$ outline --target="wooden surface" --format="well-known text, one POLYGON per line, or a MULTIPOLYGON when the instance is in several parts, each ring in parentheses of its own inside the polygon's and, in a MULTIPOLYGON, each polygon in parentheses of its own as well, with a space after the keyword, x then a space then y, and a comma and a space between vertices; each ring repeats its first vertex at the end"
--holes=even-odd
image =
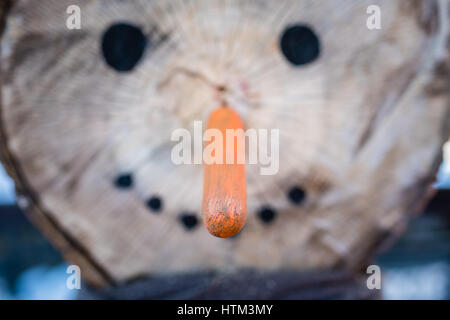
POLYGON ((315 272, 275 271, 239 270, 239 272, 225 273, 204 272, 188 274, 182 274, 145 279, 141 279, 125 285, 114 288, 107 288, 103 290, 85 290, 80 293, 79 299, 133 300, 154 299, 202 299, 225 300, 234 299, 238 300, 253 299, 298 300, 302 299, 313 300, 352 300, 381 299, 381 290, 369 290, 366 285, 365 275, 359 276, 344 271, 330 270, 315 272))
POLYGON ((442 10, 443 1, 308 1, 123 1, 103 0, 81 2, 83 27, 80 31, 65 28, 66 7, 78 1, 45 0, 39 1, 17 0, 9 13, 1 44, 1 110, 0 137, 2 161, 17 185, 21 205, 27 208, 30 217, 70 261, 80 265, 84 278, 94 285, 110 285, 144 275, 157 275, 206 270, 225 272, 250 267, 262 270, 299 270, 335 267, 357 268, 367 261, 382 241, 404 229, 408 219, 406 214, 423 204, 430 194, 430 186, 440 160, 442 142, 449 138, 450 113, 449 94, 448 10, 442 10), (175 166, 170 160, 170 133, 181 126, 190 129, 194 120, 205 120, 219 102, 206 79, 227 86, 227 98, 240 114, 247 128, 280 128, 280 172, 273 176, 259 176, 259 166, 247 166, 248 219, 245 229, 234 239, 215 239, 199 224, 188 230, 179 216, 187 212, 200 218, 202 190, 202 166, 175 166), (149 37, 166 36, 164 40, 148 48, 133 72, 118 73, 105 63, 100 48, 101 37, 107 28, 118 21, 127 21, 141 27, 149 37), (311 25, 321 40, 321 56, 308 66, 294 67, 284 59, 278 47, 280 35, 287 26, 299 22, 311 25), (382 30, 370 31, 366 28, 366 7, 377 3, 382 9, 382 30), (117 188, 114 182, 124 171, 133 173, 133 186, 126 190, 117 188), (300 186, 307 196, 299 205, 288 200, 287 195, 293 186, 300 186), (146 199, 156 194, 165 202, 162 211, 154 213, 146 205, 146 199), (268 223, 260 219, 260 210, 269 205, 277 215, 268 223))

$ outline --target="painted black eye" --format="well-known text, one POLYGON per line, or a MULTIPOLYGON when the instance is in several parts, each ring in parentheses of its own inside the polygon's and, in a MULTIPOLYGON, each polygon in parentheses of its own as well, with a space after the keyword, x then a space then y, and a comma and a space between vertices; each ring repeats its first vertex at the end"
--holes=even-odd
POLYGON ((288 198, 292 203, 296 205, 300 205, 303 201, 305 199, 306 195, 305 191, 300 187, 296 186, 295 186, 291 188, 288 193, 288 198))
POLYGON ((280 41, 280 47, 283 54, 288 61, 293 65, 298 66, 310 63, 317 59, 320 53, 320 42, 315 32, 309 27, 305 25, 295 25, 289 27, 284 31, 280 41))
POLYGON ((101 48, 105 60, 107 64, 117 71, 122 72, 130 71, 135 67, 142 57, 147 44, 147 40, 141 29, 139 27, 125 23, 117 23, 108 28, 103 35, 101 48))

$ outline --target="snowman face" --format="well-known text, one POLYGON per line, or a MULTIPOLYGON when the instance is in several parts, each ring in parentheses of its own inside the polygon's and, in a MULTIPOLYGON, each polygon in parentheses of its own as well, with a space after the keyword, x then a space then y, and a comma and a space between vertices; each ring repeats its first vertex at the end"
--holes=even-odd
POLYGON ((415 103, 421 93, 406 95, 429 54, 431 31, 422 26, 417 5, 400 1, 335 1, 331 0, 241 1, 206 0, 196 1, 79 1, 43 0, 37 3, 21 0, 11 10, 4 37, 2 55, 3 99, 2 114, 5 134, 9 137, 9 150, 18 162, 29 192, 37 195, 34 201, 59 229, 71 235, 99 266, 108 266, 112 279, 123 280, 138 274, 247 267, 300 269, 331 266, 343 260, 351 264, 358 262, 381 230, 396 225, 402 216, 395 200, 416 184, 415 178, 392 179, 406 162, 409 170, 421 172, 434 161, 438 144, 431 139, 441 128, 432 129, 445 107, 438 102, 431 113, 415 103), (246 129, 279 129, 279 172, 274 175, 262 176, 258 165, 247 165, 247 225, 239 235, 231 239, 214 239, 201 227, 202 165, 176 165, 171 160, 171 133, 178 128, 193 130, 194 120, 204 121, 224 100, 241 115, 246 129), (81 29, 68 29, 65 23, 67 6, 75 3, 81 8, 81 29), (382 9, 382 29, 367 29, 367 7, 372 3, 382 9), (426 142, 418 161, 413 160, 412 149, 398 147, 409 143, 410 133, 426 142))

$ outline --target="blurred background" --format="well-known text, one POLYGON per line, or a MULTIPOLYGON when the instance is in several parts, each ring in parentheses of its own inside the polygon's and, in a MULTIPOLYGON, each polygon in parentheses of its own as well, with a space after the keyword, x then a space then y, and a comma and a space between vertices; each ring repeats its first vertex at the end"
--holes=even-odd
MULTIPOLYGON (((378 256, 374 263, 380 266, 382 273, 382 294, 384 299, 450 299, 450 141, 444 147, 444 160, 440 167, 435 185, 437 192, 422 214, 412 220, 407 231, 392 248, 378 256)), ((0 299, 76 299, 80 291, 66 289, 67 265, 61 256, 29 221, 17 206, 13 182, 0 166, 0 299)))

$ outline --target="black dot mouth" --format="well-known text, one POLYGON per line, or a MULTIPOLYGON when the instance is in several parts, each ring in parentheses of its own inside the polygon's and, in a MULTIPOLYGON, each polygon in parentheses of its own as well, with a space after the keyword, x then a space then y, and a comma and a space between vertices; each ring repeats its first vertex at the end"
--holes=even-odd
POLYGON ((114 183, 117 188, 122 189, 127 189, 132 187, 133 183, 133 177, 131 173, 124 173, 122 174, 121 174, 115 179, 114 183))
POLYGON ((163 207, 163 202, 161 198, 157 196, 153 196, 147 200, 146 204, 149 209, 156 213, 161 211, 163 207))
POLYGON ((276 210, 269 206, 265 206, 261 208, 258 213, 258 216, 263 223, 267 224, 271 223, 275 219, 277 214, 276 211, 276 210))
POLYGON ((186 230, 191 231, 198 225, 198 220, 197 216, 193 213, 182 213, 180 216, 180 220, 181 222, 184 226, 186 230))
POLYGON ((298 186, 295 186, 291 188, 288 193, 288 198, 292 204, 299 205, 303 203, 306 197, 306 192, 302 188, 298 186))

